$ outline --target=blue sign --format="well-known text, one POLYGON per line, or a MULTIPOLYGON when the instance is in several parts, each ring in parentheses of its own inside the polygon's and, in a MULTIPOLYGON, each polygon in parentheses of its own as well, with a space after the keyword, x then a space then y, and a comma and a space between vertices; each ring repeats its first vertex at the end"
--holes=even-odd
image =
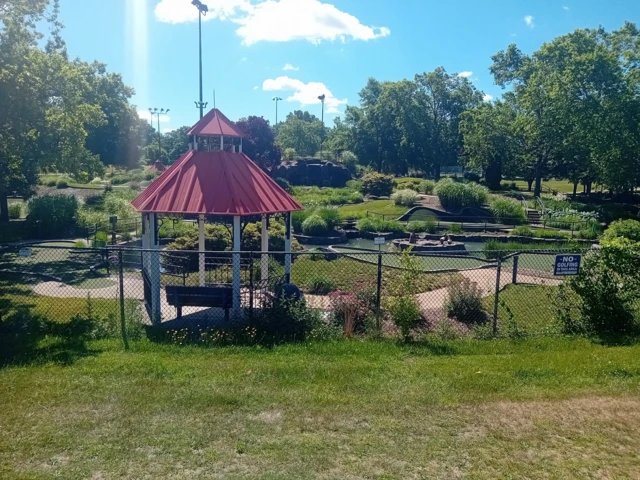
POLYGON ((557 255, 555 259, 554 275, 559 276, 565 276, 578 275, 580 270, 581 260, 581 255, 570 255, 557 255))

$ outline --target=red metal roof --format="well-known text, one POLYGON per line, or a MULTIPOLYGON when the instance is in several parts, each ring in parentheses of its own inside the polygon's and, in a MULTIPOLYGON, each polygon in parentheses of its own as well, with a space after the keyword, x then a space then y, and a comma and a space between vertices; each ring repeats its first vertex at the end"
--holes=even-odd
POLYGON ((259 167, 244 154, 221 151, 189 151, 164 172, 139 195, 131 203, 137 211, 149 213, 224 215, 238 215, 243 216, 295 211, 304 209, 259 167))
POLYGON ((187 133, 187 135, 206 136, 220 136, 222 135, 230 137, 244 137, 243 132, 237 128, 237 126, 216 108, 215 108, 210 111, 191 128, 187 133))

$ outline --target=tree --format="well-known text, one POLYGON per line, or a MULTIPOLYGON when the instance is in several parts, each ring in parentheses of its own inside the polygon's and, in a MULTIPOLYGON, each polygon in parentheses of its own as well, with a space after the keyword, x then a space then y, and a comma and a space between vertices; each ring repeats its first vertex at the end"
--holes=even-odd
POLYGON ((416 97, 420 111, 424 112, 425 117, 421 122, 427 134, 424 138, 422 148, 426 164, 430 166, 435 179, 440 179, 440 166, 445 165, 456 165, 462 150, 462 136, 458 128, 461 114, 465 111, 482 103, 483 99, 482 93, 474 87, 468 79, 455 74, 448 74, 443 67, 438 67, 435 71, 417 75, 415 79, 418 89, 416 97))
POLYGON ((275 134, 268 121, 262 117, 250 116, 249 117, 240 119, 236 124, 240 130, 244 132, 245 136, 243 140, 243 152, 265 170, 270 169, 279 164, 281 155, 275 144, 275 134))
POLYGON ((515 117, 515 112, 508 103, 498 101, 494 103, 484 103, 463 113, 461 117, 460 127, 464 141, 464 152, 468 159, 468 165, 474 168, 484 169, 485 180, 488 187, 493 190, 499 190, 501 182, 503 169, 508 168, 514 163, 515 159, 513 124, 515 117))
POLYGON ((293 147, 298 155, 309 156, 313 155, 320 150, 323 126, 320 120, 316 117, 308 112, 294 111, 287 116, 286 120, 278 125, 278 133, 276 139, 276 144, 283 150, 293 147))
POLYGON ((48 12, 48 0, 16 0, 0 8, 0 135, 0 221, 8 221, 8 195, 13 192, 28 196, 37 182, 40 169, 48 167, 88 176, 100 173, 102 166, 97 157, 84 147, 88 129, 99 127, 105 120, 100 108, 86 101, 89 85, 81 70, 73 62, 69 62, 64 44, 59 35, 61 26, 57 18, 58 6, 57 0, 53 2, 53 8, 48 12), (38 48, 43 36, 38 30, 44 22, 51 26, 51 35, 43 49, 38 48))
MULTIPOLYGON (((183 126, 162 135, 161 143, 166 156, 166 160, 168 164, 172 164, 182 156, 186 152, 189 150, 189 138, 186 133, 192 128, 189 126, 183 126)), ((158 158, 157 147, 153 151, 148 153, 156 156, 148 156, 148 158, 154 160, 158 158)))
POLYGON ((86 63, 77 60, 75 64, 84 74, 89 85, 86 97, 87 102, 99 106, 106 120, 97 127, 89 129, 86 143, 87 149, 99 156, 101 161, 106 165, 116 165, 128 167, 138 166, 143 153, 142 146, 148 143, 149 137, 149 124, 144 120, 140 119, 134 107, 128 102, 134 93, 133 89, 125 85, 120 74, 106 72, 106 65, 98 62, 86 63))

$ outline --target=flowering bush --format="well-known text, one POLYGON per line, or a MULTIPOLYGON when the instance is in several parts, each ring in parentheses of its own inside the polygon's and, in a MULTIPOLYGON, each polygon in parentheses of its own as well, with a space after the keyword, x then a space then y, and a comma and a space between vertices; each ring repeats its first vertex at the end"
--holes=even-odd
POLYGON ((336 291, 329 294, 333 312, 333 316, 334 322, 343 326, 344 335, 349 338, 355 333, 362 330, 366 318, 369 312, 369 308, 367 304, 363 299, 352 293, 340 291, 336 291))

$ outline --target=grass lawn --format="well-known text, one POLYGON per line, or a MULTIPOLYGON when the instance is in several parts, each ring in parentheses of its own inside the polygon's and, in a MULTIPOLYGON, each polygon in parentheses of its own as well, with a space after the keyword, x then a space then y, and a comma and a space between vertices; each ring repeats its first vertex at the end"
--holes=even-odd
MULTIPOLYGON (((297 285, 305 292, 309 292, 314 279, 321 278, 326 279, 333 283, 336 289, 356 292, 366 288, 375 289, 377 278, 377 264, 370 260, 375 259, 370 255, 360 255, 365 261, 358 261, 348 257, 343 257, 330 261, 322 259, 314 260, 314 256, 308 255, 300 255, 292 265, 292 282, 297 285)), ((417 282, 420 291, 424 292, 447 286, 461 279, 458 274, 421 274, 417 282)), ((396 269, 386 268, 383 272, 382 290, 383 294, 394 295, 400 294, 402 272, 396 269)), ((396 257, 394 266, 399 266, 396 257)))
MULTIPOLYGON (((498 310, 498 328, 503 335, 517 332, 528 335, 541 335, 559 333, 559 326, 554 319, 554 310, 552 304, 552 297, 557 287, 548 286, 520 285, 508 285, 500 293, 499 298, 504 304, 500 303, 498 310), (513 316, 513 321, 510 316, 509 310, 513 316)), ((488 312, 493 312, 495 296, 491 295, 483 299, 484 308, 488 312)))
POLYGON ((582 339, 555 338, 520 341, 440 341, 404 346, 392 342, 350 341, 283 346, 272 348, 205 348, 160 346, 144 342, 134 343, 130 352, 123 352, 118 341, 94 342, 68 354, 64 363, 51 362, 44 358, 28 365, 0 368, 0 478, 139 478, 318 479, 495 478, 639 478, 640 460, 636 452, 640 441, 640 345, 607 346, 582 339))
POLYGON ((395 215, 400 216, 408 210, 407 207, 395 205, 392 200, 373 200, 373 201, 357 204, 340 206, 338 209, 343 218, 357 218, 366 217, 367 211, 387 215, 395 215))
MULTIPOLYGON (((551 179, 551 180, 542 182, 543 188, 543 192, 548 193, 548 189, 556 191, 562 193, 573 193, 573 185, 571 182, 564 180, 551 179)), ((528 182, 521 180, 503 180, 502 184, 510 184, 515 182, 517 186, 520 190, 528 190, 528 182)), ((533 189, 534 185, 531 187, 533 191, 533 189)))

